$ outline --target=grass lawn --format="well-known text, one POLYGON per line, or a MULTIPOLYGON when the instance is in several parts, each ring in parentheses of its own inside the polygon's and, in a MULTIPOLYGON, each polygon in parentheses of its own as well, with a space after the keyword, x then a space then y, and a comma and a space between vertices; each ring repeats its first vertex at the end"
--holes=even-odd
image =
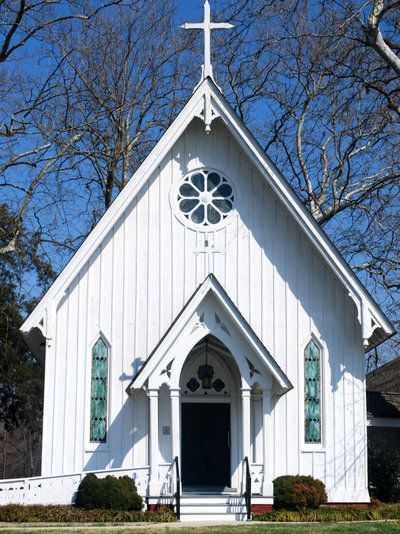
POLYGON ((364 533, 389 534, 395 533, 400 534, 400 521, 366 521, 368 522, 334 523, 292 524, 273 524, 269 523, 259 524, 231 524, 223 526, 214 526, 202 525, 177 527, 173 524, 165 524, 143 526, 133 524, 115 525, 82 525, 64 524, 55 526, 54 524, 20 525, 15 525, 0 524, 0 534, 9 534, 38 533, 43 532, 47 534, 91 534, 97 533, 101 534, 110 533, 122 534, 126 533, 145 534, 159 534, 165 532, 169 534, 200 534, 204 532, 208 534, 242 534, 348 534, 364 533))

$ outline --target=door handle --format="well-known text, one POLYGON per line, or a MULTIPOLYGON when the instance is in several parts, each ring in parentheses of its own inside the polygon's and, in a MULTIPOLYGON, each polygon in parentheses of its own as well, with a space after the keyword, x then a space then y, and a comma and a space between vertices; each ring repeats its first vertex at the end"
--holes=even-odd
POLYGON ((232 447, 231 446, 231 432, 229 429, 227 437, 228 438, 227 440, 228 448, 232 447))

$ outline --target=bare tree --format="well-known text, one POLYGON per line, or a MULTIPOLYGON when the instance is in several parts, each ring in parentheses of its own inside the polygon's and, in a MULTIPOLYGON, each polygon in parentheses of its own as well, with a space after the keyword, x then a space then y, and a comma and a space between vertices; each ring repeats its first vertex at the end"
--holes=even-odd
POLYGON ((49 88, 59 65, 49 62, 49 36, 54 35, 57 27, 68 22, 77 30, 76 25, 86 24, 105 9, 121 4, 121 0, 109 0, 101 2, 31 0, 3 0, 0 4, 2 23, 0 30, 0 62, 3 66, 1 73, 0 98, 0 108, 2 116, 0 127, 0 190, 2 194, 1 200, 8 203, 16 212, 14 231, 9 242, 0 249, 0 254, 14 251, 21 233, 22 225, 26 218, 32 200, 70 148, 82 135, 83 131, 65 128, 63 132, 58 132, 58 138, 62 137, 64 142, 55 144, 53 135, 43 135, 43 128, 38 127, 46 113, 45 109, 49 99, 49 88))
POLYGON ((64 36, 60 52, 65 61, 60 71, 65 87, 66 102, 64 107, 66 124, 90 124, 85 134, 69 151, 70 160, 74 162, 75 177, 83 187, 93 190, 95 198, 102 200, 102 208, 96 205, 96 218, 109 207, 116 193, 122 190, 134 171, 172 120, 187 94, 182 88, 185 78, 186 64, 181 61, 181 54, 186 48, 185 34, 177 35, 174 19, 175 12, 169 1, 159 0, 150 3, 137 0, 126 9, 121 9, 112 15, 104 13, 97 17, 90 27, 86 26, 79 37, 74 32, 64 36), (73 88, 68 84, 74 79, 73 88), (97 30, 93 31, 94 22, 97 30))
POLYGON ((400 192, 399 113, 399 78, 398 73, 400 42, 399 34, 400 4, 396 2, 366 2, 326 0, 318 5, 303 1, 269 2, 243 0, 227 4, 225 16, 236 24, 236 33, 220 51, 223 58, 217 62, 227 67, 220 71, 227 91, 238 112, 255 131, 315 218, 325 229, 367 286, 372 287, 394 320, 398 320, 399 298, 400 243, 399 196, 400 192))
POLYGON ((107 7, 120 4, 122 0, 110 0, 96 3, 76 1, 56 0, 1 0, 0 4, 2 19, 0 34, 0 63, 10 59, 10 56, 16 53, 30 41, 34 39, 42 39, 44 30, 51 28, 65 21, 77 20, 86 21, 107 7))
POLYGON ((183 60, 186 47, 190 45, 190 35, 176 31, 175 10, 168 0, 158 0, 150 3, 140 0, 125 3, 117 1, 87 3, 79 1, 50 3, 62 7, 63 17, 46 8, 48 2, 36 2, 34 12, 26 10, 23 36, 40 35, 40 46, 28 47, 20 32, 11 34, 16 43, 8 46, 8 62, 12 62, 13 74, 5 79, 3 109, 13 109, 0 137, 0 190, 4 192, 4 200, 17 215, 12 240, 4 246, 0 253, 14 250, 18 242, 21 226, 29 221, 33 231, 41 233, 44 250, 48 250, 57 270, 61 267, 104 212, 173 118, 188 93, 184 86, 191 67, 187 57, 183 60), (46 66, 43 70, 26 65, 25 57, 13 60, 11 54, 19 48, 46 66), (55 260, 55 251, 64 250, 59 261, 55 260))

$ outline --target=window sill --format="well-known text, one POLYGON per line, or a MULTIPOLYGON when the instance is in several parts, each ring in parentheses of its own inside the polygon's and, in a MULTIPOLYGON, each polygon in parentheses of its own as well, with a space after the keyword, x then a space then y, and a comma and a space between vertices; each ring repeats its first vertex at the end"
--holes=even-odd
POLYGON ((110 444, 106 443, 90 443, 85 446, 85 452, 107 452, 111 450, 110 444))
POLYGON ((326 447, 322 444, 302 444, 301 448, 301 452, 321 452, 325 453, 326 451, 326 447))

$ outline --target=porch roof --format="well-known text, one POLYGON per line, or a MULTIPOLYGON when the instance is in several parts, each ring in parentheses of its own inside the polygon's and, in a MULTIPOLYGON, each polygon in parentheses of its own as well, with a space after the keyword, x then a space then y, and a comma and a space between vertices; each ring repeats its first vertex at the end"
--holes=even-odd
MULTIPOLYGON (((256 355, 257 363, 253 363, 247 356, 242 357, 246 362, 246 373, 251 378, 250 382, 256 382, 257 378, 261 376, 262 372, 270 374, 274 380, 274 392, 282 394, 293 388, 289 379, 268 350, 245 319, 222 286, 213 274, 209 274, 204 281, 194 292, 134 377, 126 389, 129 395, 135 390, 145 387, 148 380, 158 372, 170 379, 173 368, 173 358, 174 344, 185 327, 192 335, 198 328, 197 341, 193 341, 191 348, 203 337, 208 334, 216 334, 210 330, 200 331, 204 324, 204 319, 201 310, 201 305, 209 295, 215 296, 218 307, 232 323, 249 349, 256 355), (260 365, 263 369, 257 369, 256 365, 260 365)), ((215 324, 220 332, 218 338, 231 335, 218 314, 214 313, 215 324)))

